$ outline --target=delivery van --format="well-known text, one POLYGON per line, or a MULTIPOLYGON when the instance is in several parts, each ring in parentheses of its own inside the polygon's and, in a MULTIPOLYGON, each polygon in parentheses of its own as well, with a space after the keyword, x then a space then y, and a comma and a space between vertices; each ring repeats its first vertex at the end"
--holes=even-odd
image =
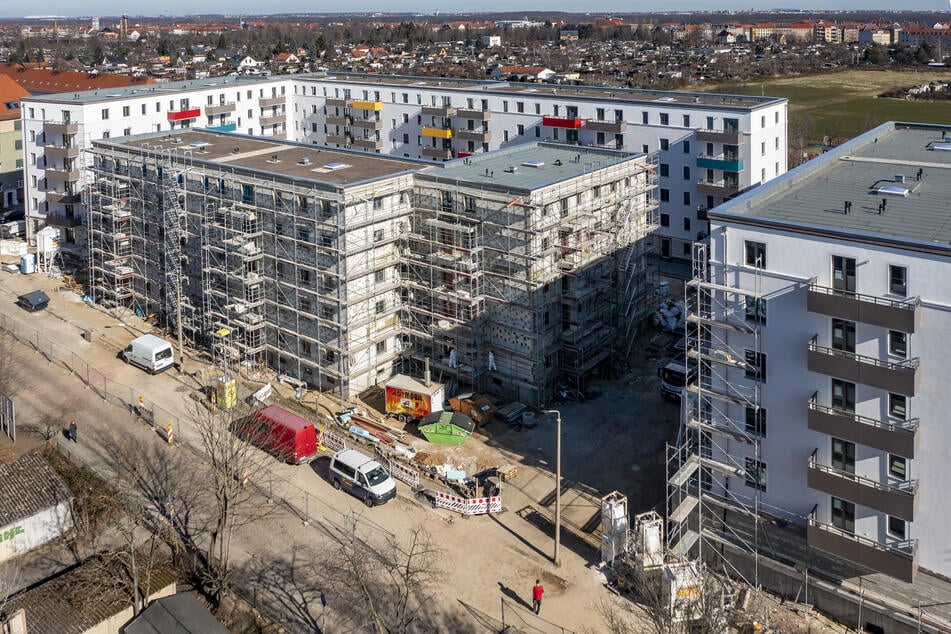
POLYGON ((331 460, 329 474, 332 485, 338 490, 342 488, 359 498, 369 507, 382 504, 396 497, 396 487, 394 482, 382 465, 378 462, 353 449, 345 449, 334 454, 331 460))
POLYGON ((315 458, 317 453, 316 431, 313 423, 274 404, 263 408, 238 422, 235 432, 241 437, 285 462, 296 464, 308 463, 315 458))
POLYGON ((138 366, 153 374, 163 371, 174 365, 174 357, 172 344, 154 335, 148 334, 134 339, 121 353, 121 357, 128 363, 138 366))

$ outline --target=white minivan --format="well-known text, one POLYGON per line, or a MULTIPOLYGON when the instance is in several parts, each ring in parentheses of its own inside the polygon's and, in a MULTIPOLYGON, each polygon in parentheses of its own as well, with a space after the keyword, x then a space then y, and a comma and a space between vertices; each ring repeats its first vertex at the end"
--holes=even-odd
POLYGON ((378 462, 353 449, 345 449, 334 454, 331 460, 329 474, 332 485, 338 490, 342 488, 359 498, 369 507, 384 503, 396 497, 396 487, 394 482, 382 465, 378 462))
POLYGON ((135 339, 121 352, 121 356, 126 362, 140 367, 153 374, 160 372, 174 365, 174 355, 172 345, 168 342, 154 335, 146 334, 135 339))

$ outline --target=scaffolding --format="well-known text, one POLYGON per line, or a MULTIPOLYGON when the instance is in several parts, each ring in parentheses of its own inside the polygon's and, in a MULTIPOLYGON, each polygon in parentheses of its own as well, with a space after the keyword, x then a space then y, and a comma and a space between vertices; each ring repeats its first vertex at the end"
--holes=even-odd
POLYGON ((710 261, 709 244, 699 242, 693 246, 692 275, 685 288, 687 312, 686 353, 688 367, 697 377, 687 385, 682 400, 681 423, 676 445, 667 449, 667 524, 669 551, 675 559, 691 558, 725 567, 754 587, 759 586, 759 557, 764 515, 761 497, 767 483, 760 442, 765 430, 765 412, 760 405, 761 382, 765 380, 765 362, 761 348, 760 329, 765 322, 762 294, 762 267, 751 266, 752 291, 728 286, 725 263, 710 261), (727 544, 750 555, 753 562, 751 579, 745 578, 722 553, 720 546, 727 544), (736 512, 748 518, 748 522, 730 521, 736 512))

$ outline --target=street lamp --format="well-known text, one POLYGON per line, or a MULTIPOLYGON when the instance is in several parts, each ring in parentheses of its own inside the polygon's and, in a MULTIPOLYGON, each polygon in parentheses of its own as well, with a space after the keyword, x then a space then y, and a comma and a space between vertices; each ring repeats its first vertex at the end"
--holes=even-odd
POLYGON ((559 410, 543 410, 543 413, 556 415, 556 480, 555 513, 555 535, 553 563, 557 566, 561 566, 560 555, 561 504, 561 416, 559 410))

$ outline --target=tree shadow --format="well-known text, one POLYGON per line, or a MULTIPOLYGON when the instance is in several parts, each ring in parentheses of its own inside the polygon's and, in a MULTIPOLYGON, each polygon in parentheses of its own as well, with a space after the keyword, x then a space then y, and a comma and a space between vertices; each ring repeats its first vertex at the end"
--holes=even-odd
POLYGON ((524 608, 531 610, 532 608, 516 591, 506 586, 502 581, 497 582, 502 594, 524 608))
POLYGON ((269 613, 283 614, 282 624, 291 631, 323 632, 321 619, 324 609, 321 602, 322 591, 315 582, 314 561, 318 559, 317 552, 308 547, 295 546, 290 549, 289 557, 285 559, 266 559, 252 558, 240 570, 236 570, 236 576, 253 582, 256 604, 267 605, 269 613))

